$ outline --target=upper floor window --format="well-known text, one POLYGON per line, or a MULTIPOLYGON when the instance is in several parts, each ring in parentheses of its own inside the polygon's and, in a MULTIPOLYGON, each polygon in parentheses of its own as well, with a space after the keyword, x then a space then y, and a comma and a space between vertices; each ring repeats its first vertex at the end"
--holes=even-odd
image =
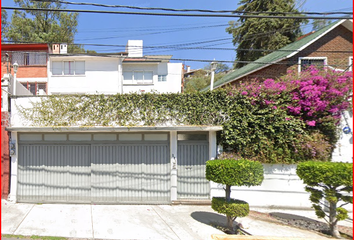
POLYGON ((123 71, 123 76, 124 84, 152 84, 153 82, 153 71, 123 71))
POLYGON ((158 75, 158 82, 163 82, 167 81, 167 75, 158 75))
POLYGON ((304 58, 299 58, 299 62, 298 71, 300 72, 305 70, 310 66, 314 66, 318 68, 323 68, 326 64, 327 66, 327 58, 325 57, 302 57, 304 58))
POLYGON ((85 73, 85 62, 83 61, 53 61, 52 64, 52 75, 84 75, 85 73))
POLYGON ((47 63, 47 53, 45 52, 12 52, 8 54, 11 60, 10 60, 12 64, 16 62, 20 65, 18 66, 25 66, 42 65, 46 65, 47 63))

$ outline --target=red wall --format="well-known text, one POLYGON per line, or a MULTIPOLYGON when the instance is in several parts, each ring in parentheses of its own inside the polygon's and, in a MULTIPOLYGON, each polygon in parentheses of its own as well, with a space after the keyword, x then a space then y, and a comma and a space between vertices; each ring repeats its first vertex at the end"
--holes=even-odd
POLYGON ((8 112, 2 112, 1 115, 1 167, 1 198, 7 198, 9 193, 10 173, 10 166, 9 147, 9 133, 5 129, 6 126, 8 126, 8 112))

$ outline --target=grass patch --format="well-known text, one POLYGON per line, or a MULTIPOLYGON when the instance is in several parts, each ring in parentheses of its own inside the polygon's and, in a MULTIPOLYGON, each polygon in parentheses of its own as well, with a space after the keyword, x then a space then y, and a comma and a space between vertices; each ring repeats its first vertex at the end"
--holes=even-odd
POLYGON ((0 236, 3 238, 8 238, 25 239, 29 239, 46 240, 67 240, 67 238, 63 237, 44 236, 35 236, 37 235, 30 236, 14 235, 8 234, 4 234, 0 236))

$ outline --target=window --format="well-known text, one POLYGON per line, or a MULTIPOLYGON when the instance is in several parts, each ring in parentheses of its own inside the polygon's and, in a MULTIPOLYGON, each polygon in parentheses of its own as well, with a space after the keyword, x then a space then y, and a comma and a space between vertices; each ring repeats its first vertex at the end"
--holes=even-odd
POLYGON ((167 81, 167 75, 158 75, 158 82, 163 82, 167 81))
POLYGON ((47 83, 29 82, 25 82, 27 83, 21 83, 24 87, 30 91, 33 95, 47 95, 47 83))
POLYGON ((13 52, 9 55, 11 55, 11 62, 12 64, 16 62, 21 66, 43 65, 45 65, 47 64, 47 53, 43 52, 13 52))
POLYGON ((299 65, 298 70, 299 72, 303 71, 310 66, 314 66, 318 68, 323 68, 326 64, 327 66, 327 58, 325 57, 313 57, 315 58, 309 57, 302 57, 304 58, 299 58, 299 65))
POLYGON ((124 71, 123 74, 123 78, 124 84, 152 84, 153 82, 153 71, 124 71))
POLYGON ((53 61, 52 64, 52 75, 68 75, 66 76, 75 75, 84 75, 85 73, 85 62, 83 61, 53 61))

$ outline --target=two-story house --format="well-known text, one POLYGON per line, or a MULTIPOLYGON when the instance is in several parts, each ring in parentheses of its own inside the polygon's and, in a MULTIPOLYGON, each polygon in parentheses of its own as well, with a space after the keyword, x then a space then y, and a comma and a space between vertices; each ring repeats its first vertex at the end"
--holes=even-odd
POLYGON ((60 48, 56 45, 53 46, 53 53, 49 56, 48 79, 48 94, 70 94, 77 93, 81 94, 85 93, 92 94, 110 94, 138 92, 149 92, 153 91, 161 93, 174 93, 181 92, 182 70, 182 63, 170 63, 171 55, 154 55, 143 56, 143 40, 129 40, 125 52, 101 54, 67 54, 65 48, 58 51, 55 50, 60 48))

